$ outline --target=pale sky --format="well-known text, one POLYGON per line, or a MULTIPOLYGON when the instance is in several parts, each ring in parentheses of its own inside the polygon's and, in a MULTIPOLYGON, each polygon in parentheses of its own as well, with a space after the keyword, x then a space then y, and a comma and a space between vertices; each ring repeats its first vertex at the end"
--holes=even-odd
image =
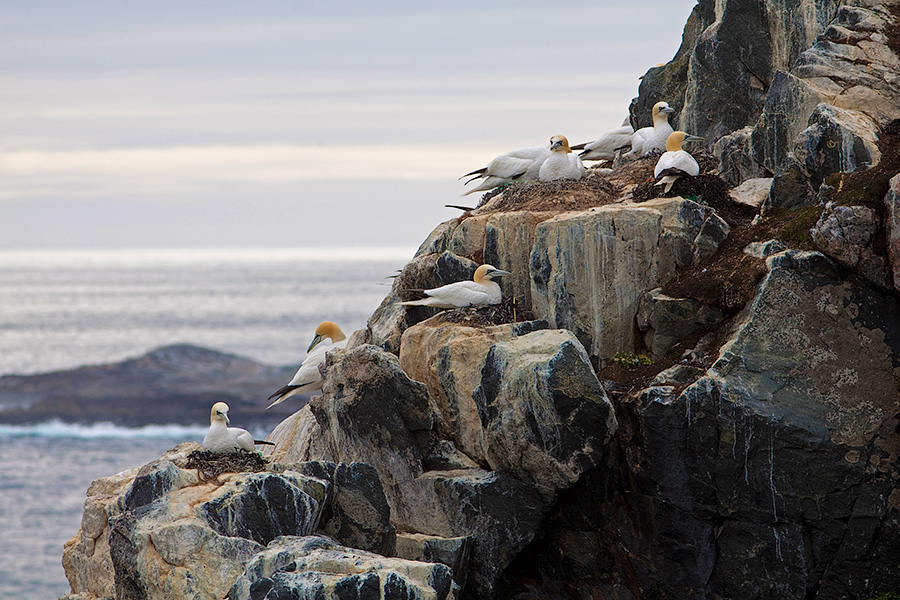
POLYGON ((432 3, 417 1, 228 1, 0 0, 0 249, 131 247, 255 247, 417 245, 437 223, 459 214, 444 203, 477 204, 477 193, 464 199, 459 176, 514 148, 546 144, 552 134, 565 133, 573 144, 588 141, 621 123, 643 73, 652 65, 672 59, 695 0, 475 1, 432 3))

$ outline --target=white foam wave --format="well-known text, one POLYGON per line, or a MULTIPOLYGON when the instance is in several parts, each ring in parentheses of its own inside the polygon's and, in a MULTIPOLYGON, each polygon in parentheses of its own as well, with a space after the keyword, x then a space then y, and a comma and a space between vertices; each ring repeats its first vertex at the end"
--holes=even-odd
POLYGON ((0 425, 0 437, 35 437, 58 438, 99 439, 179 439, 185 441, 200 441, 206 433, 207 428, 200 426, 187 426, 174 424, 164 425, 149 425, 135 428, 125 427, 106 422, 100 422, 87 425, 75 424, 55 420, 31 425, 0 425))

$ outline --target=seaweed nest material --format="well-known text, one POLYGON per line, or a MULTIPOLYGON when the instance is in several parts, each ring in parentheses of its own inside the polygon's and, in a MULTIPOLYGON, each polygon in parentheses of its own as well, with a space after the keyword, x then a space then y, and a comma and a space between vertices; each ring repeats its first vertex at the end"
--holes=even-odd
POLYGON ((442 311, 434 319, 443 322, 459 324, 472 327, 487 327, 526 320, 531 316, 522 310, 517 308, 515 298, 508 298, 498 304, 449 310, 442 311))
POLYGON ((187 456, 186 468, 197 469, 200 480, 216 479, 222 473, 258 472, 266 470, 268 463, 266 459, 256 452, 247 452, 242 450, 230 453, 216 453, 204 450, 195 450, 187 456))
POLYGON ((587 170, 581 180, 575 181, 563 180, 546 182, 536 181, 518 182, 486 192, 478 204, 478 208, 484 207, 484 212, 494 211, 499 212, 517 210, 559 212, 573 210, 581 210, 613 203, 618 199, 621 190, 602 176, 587 170))

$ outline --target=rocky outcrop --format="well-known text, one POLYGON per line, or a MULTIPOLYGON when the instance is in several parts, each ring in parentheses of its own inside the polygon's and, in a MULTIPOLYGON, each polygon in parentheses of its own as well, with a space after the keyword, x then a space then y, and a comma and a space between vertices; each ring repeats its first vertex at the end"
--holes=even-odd
POLYGON ((312 536, 308 537, 280 537, 249 561, 245 570, 228 593, 229 600, 284 600, 296 598, 338 598, 342 600, 444 600, 452 597, 451 569, 442 564, 387 558, 376 554, 345 548, 324 537, 312 536))
POLYGON ((900 67, 893 30, 895 3, 875 0, 805 0, 790 3, 777 0, 760 2, 700 0, 686 26, 682 46, 674 59, 663 67, 649 70, 643 79, 639 96, 632 105, 632 119, 642 126, 649 124, 650 107, 661 98, 678 108, 677 125, 692 134, 705 136, 721 161, 726 180, 736 185, 749 178, 776 176, 776 184, 766 203, 767 208, 799 206, 810 201, 827 174, 864 169, 878 163, 881 154, 877 144, 879 130, 900 115, 896 99, 900 93, 900 67))
POLYGON ((889 188, 885 198, 885 223, 887 252, 889 263, 889 280, 895 290, 900 292, 900 174, 896 174, 889 182, 889 188))
POLYGON ((619 351, 631 351, 636 345, 633 322, 641 295, 647 290, 661 286, 673 278, 677 267, 691 265, 713 254, 729 231, 728 225, 711 209, 681 198, 665 198, 634 205, 609 206, 578 213, 565 213, 541 223, 536 232, 531 264, 533 313, 539 318, 545 319, 554 327, 565 328, 573 332, 594 357, 607 362, 619 351))
POLYGON ((859 273, 880 287, 888 287, 888 282, 885 260, 875 252, 873 243, 879 228, 879 218, 874 209, 863 206, 836 206, 828 205, 817 223, 810 231, 812 239, 818 249, 844 266, 859 273))

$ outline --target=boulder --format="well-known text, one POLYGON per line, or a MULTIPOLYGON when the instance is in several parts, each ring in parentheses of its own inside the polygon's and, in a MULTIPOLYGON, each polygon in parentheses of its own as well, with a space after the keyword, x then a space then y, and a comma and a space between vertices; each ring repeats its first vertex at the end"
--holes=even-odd
POLYGON ((605 206, 581 212, 561 214, 538 225, 531 260, 533 310, 537 318, 548 320, 551 326, 571 330, 593 357, 607 362, 619 351, 633 351, 636 342, 633 324, 641 294, 664 284, 674 277, 676 267, 693 264, 713 254, 729 231, 728 225, 709 208, 678 197, 652 200, 638 205, 605 206))
POLYGON ((890 263, 888 277, 895 291, 900 291, 900 173, 891 178, 888 191, 885 197, 885 225, 888 256, 890 263))
MULTIPOLYGON (((409 378, 403 370, 397 357, 373 345, 361 345, 327 361, 328 376, 324 382, 323 395, 310 401, 310 408, 318 423, 322 437, 322 445, 337 462, 366 462, 373 466, 378 475, 389 505, 395 513, 403 500, 399 485, 421 475, 423 457, 435 442, 432 434, 436 411, 424 385, 409 378)), ((281 452, 281 447, 276 445, 275 452, 281 452)), ((288 439, 284 443, 288 445, 294 443, 288 439)))
POLYGON ((576 338, 568 331, 536 329, 544 324, 522 323, 477 329, 430 321, 426 321, 406 330, 401 348, 401 365, 410 376, 423 381, 438 405, 441 418, 441 434, 475 462, 495 471, 504 471, 533 486, 550 503, 557 493, 573 483, 602 456, 602 447, 611 438, 616 426, 613 410, 584 350, 576 338))
POLYGON ((453 580, 460 590, 465 587, 467 569, 473 538, 468 536, 448 538, 421 534, 408 534, 398 534, 396 544, 396 554, 398 558, 426 562, 443 564, 451 568, 453 580))
POLYGON ((745 180, 739 185, 729 191, 729 194, 735 202, 756 208, 760 208, 768 196, 772 182, 772 178, 751 178, 745 180))
POLYGON ((855 271, 881 287, 888 287, 887 266, 884 259, 875 253, 873 243, 879 228, 879 219, 874 209, 863 206, 834 206, 829 204, 814 227, 810 231, 812 239, 818 249, 844 266, 855 271))
POLYGON ((256 473, 223 474, 211 481, 201 479, 196 471, 186 467, 188 454, 201 448, 196 443, 180 444, 145 467, 94 482, 89 489, 82 526, 77 535, 65 545, 63 562, 73 593, 91 597, 144 598, 222 598, 241 573, 245 562, 274 538, 285 533, 305 535, 316 529, 326 498, 327 482, 284 468, 256 473))
POLYGON ((301 598, 332 598, 344 600, 443 600, 451 598, 452 582, 450 568, 442 564, 390 558, 367 552, 343 547, 324 537, 318 536, 299 537, 285 536, 273 541, 265 550, 254 556, 228 593, 229 600, 285 600, 301 598))
POLYGON ((660 287, 644 294, 641 298, 636 317, 637 328, 644 334, 644 344, 654 357, 664 357, 673 346, 678 350, 678 354, 689 348, 704 334, 718 326, 726 318, 720 309, 689 298, 672 298, 663 294, 660 287))
POLYGON ((390 521, 390 509, 375 468, 365 462, 339 463, 333 474, 333 484, 330 504, 331 512, 327 521, 322 526, 323 531, 331 537, 350 547, 390 556, 394 554, 396 532, 390 521))

